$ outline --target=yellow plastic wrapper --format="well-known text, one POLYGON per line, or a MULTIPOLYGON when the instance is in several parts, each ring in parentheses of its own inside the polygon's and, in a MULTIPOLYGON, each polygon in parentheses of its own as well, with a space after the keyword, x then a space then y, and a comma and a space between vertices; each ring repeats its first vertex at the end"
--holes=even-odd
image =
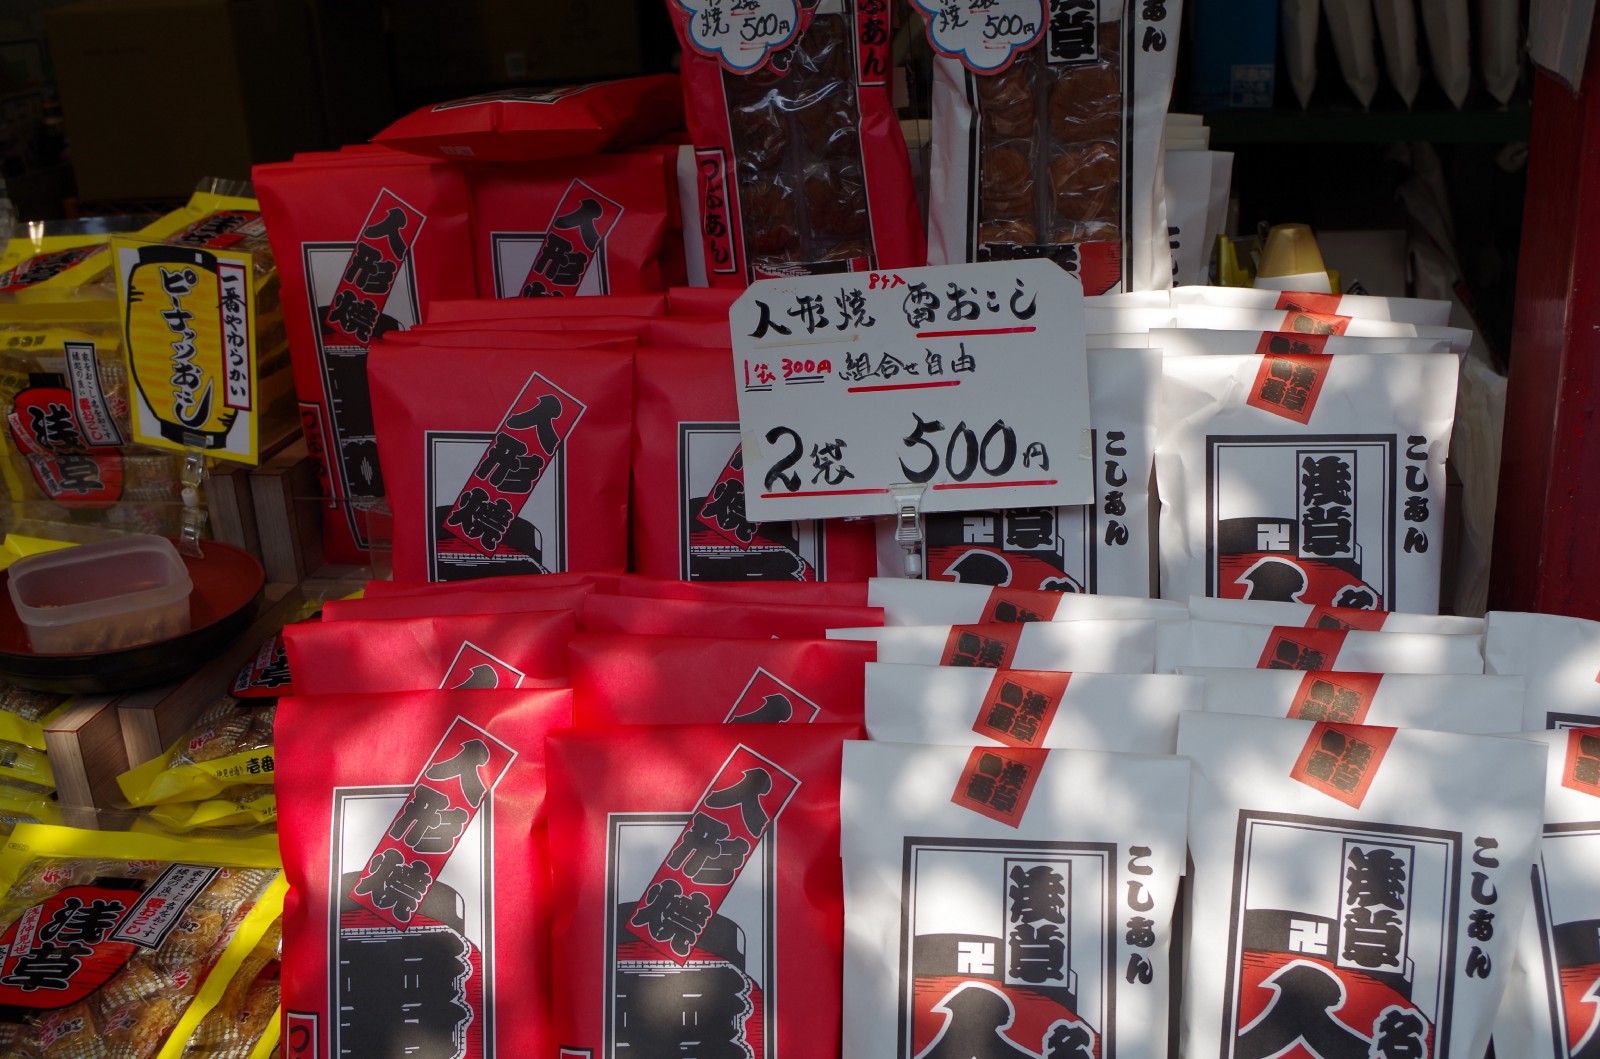
POLYGON ((273 729, 275 706, 244 709, 233 698, 226 696, 202 717, 201 722, 160 756, 118 776, 118 785, 131 806, 141 807, 200 802, 216 799, 230 788, 241 786, 271 786, 275 772, 273 729))
POLYGON ((74 297, 111 298, 106 272, 110 262, 107 233, 54 235, 48 225, 30 224, 24 234, 8 241, 0 258, 0 297, 19 302, 49 302, 74 297))
POLYGON ((151 819, 170 831, 185 832, 200 828, 256 829, 275 825, 277 812, 275 788, 269 786, 241 785, 223 790, 217 798, 194 802, 182 802, 157 805, 150 810, 151 819))
POLYGON ((103 1056, 119 1059, 178 1059, 245 969, 255 978, 263 967, 258 951, 281 915, 284 886, 275 851, 253 844, 194 843, 157 835, 85 831, 37 824, 20 825, 0 854, 0 951, 0 1052, 52 1059, 103 1056))
MULTIPOLYGON (((72 698, 65 694, 35 690, 15 685, 0 683, 0 742, 14 743, 43 752, 46 747, 44 736, 45 727, 71 706, 72 698)), ((0 547, 1 554, 16 535, 10 535, 0 547)))
POLYGON ((258 1054, 265 1055, 277 1045, 280 1031, 281 919, 266 931, 254 950, 244 960, 217 1004, 199 1024, 182 1055, 186 1059, 251 1059, 258 1054))

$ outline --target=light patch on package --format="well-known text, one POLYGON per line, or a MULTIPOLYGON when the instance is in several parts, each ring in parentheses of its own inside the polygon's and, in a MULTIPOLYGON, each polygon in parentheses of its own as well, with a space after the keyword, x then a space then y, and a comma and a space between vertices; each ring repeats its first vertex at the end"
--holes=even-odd
POLYGON ((982 702, 972 729, 977 734, 1014 747, 1037 748, 1044 742, 1071 677, 1071 673, 1043 671, 1008 670, 996 673, 982 702))
POLYGON ((748 518, 745 508, 744 462, 737 423, 679 423, 678 451, 681 516, 679 559, 680 579, 712 581, 776 580, 825 581, 826 523, 816 520, 756 522, 748 518))
MULTIPOLYGON (((905 838, 902 885, 904 915, 900 959, 897 1057, 1010 1056, 1104 1056, 1116 988, 1117 884, 1116 845, 1108 843, 905 838)), ((1145 927, 1134 926, 1128 933, 1138 942, 1145 927)))
POLYGON ((802 28, 802 19, 796 0, 676 0, 688 14, 688 39, 696 51, 718 60, 726 70, 737 74, 748 74, 763 66, 772 54, 794 42, 802 28))
POLYGON ((736 701, 725 719, 726 723, 812 723, 821 708, 762 667, 758 667, 736 701))
MULTIPOLYGON (((1019 52, 1039 43, 1047 25, 1044 0, 913 0, 925 24, 929 42, 937 54, 960 61, 974 73, 993 74, 1008 68, 1019 52)), ((1092 35, 1094 22, 1091 11, 1088 22, 1092 35)), ((1064 29, 1071 29, 1071 20, 1064 20, 1064 29)))
POLYGON ((515 751, 468 721, 458 717, 421 771, 414 786, 377 843, 353 887, 348 890, 348 899, 372 912, 378 919, 403 932, 410 928, 419 909, 424 909, 429 891, 493 789, 518 755, 515 751))
POLYGON ((1363 609, 1380 609, 1395 596, 1397 442, 1393 435, 1211 437, 1207 436, 1207 519, 1209 562, 1205 594, 1219 597, 1288 601, 1363 609))
POLYGON ((1314 725, 1290 774, 1291 778, 1355 808, 1360 808, 1393 739, 1396 730, 1392 728, 1320 721, 1314 725))
POLYGON ((1315 355, 1282 355, 1272 354, 1262 358, 1247 404, 1303 425, 1308 424, 1327 375, 1334 361, 1331 357, 1315 355))
POLYGON ((1454 833, 1390 825, 1355 825, 1341 821, 1247 811, 1241 813, 1238 861, 1235 868, 1221 1057, 1232 1059, 1292 1054, 1298 1042, 1312 1042, 1318 1055, 1386 1057, 1447 1055, 1454 976, 1456 904, 1460 881, 1461 837, 1454 833))
POLYGON ((610 292, 606 262, 607 236, 625 212, 623 207, 578 180, 572 181, 542 232, 491 232, 497 298, 521 297, 603 295, 610 292))
POLYGON ((1287 718, 1355 725, 1363 724, 1382 679, 1382 674, 1345 672, 1330 674, 1308 672, 1302 679, 1286 714, 1287 718))
POLYGON ((760 844, 801 784, 799 780, 776 764, 740 744, 720 767, 673 845, 640 896, 626 922, 626 929, 655 951, 681 968, 688 965, 717 913, 760 844))
MULTIPOLYGON (((447 567, 460 565, 458 558, 473 566, 505 556, 510 564, 534 569, 501 569, 497 563, 494 573, 563 571, 565 557, 549 555, 544 536, 536 525, 519 517, 548 477, 555 488, 544 492, 564 493, 560 474, 551 475, 564 442, 588 407, 535 372, 531 375, 491 435, 428 432, 427 439, 434 510, 441 514, 438 526, 430 522, 430 543, 435 575, 430 580, 454 580, 447 567), (449 481, 459 483, 448 500, 440 487, 449 481)), ((565 534, 562 497, 555 497, 560 539, 552 543, 564 544, 565 534)))
POLYGON ((963 769, 950 801, 1013 828, 1019 827, 1049 754, 1049 750, 974 747, 963 769))
POLYGON ((199 448, 216 457, 254 464, 258 458, 256 311, 253 258, 248 254, 113 239, 128 370, 138 396, 130 408, 135 442, 171 450, 199 448))

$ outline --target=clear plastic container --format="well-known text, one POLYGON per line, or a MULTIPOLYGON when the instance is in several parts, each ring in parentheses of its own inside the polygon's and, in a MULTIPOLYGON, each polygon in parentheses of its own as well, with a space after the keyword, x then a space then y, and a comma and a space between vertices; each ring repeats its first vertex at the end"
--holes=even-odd
POLYGON ((10 566, 8 586, 16 610, 27 631, 34 652, 50 654, 75 654, 126 648, 169 639, 189 631, 191 581, 182 559, 171 542, 160 536, 138 535, 26 557, 10 566))

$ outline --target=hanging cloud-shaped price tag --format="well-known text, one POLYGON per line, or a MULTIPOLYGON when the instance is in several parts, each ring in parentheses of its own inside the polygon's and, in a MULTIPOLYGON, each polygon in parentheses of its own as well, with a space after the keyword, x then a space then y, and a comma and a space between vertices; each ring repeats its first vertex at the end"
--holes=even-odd
POLYGON ((800 12, 796 0, 676 0, 688 14, 688 39, 693 47, 707 56, 714 57, 727 69, 736 73, 747 74, 761 67, 772 53, 792 44, 802 29, 800 12))
POLYGON ((959 60, 969 69, 978 73, 996 73, 1009 66, 1017 53, 1038 43, 1046 26, 1044 0, 912 0, 924 16, 929 42, 939 54, 959 60))

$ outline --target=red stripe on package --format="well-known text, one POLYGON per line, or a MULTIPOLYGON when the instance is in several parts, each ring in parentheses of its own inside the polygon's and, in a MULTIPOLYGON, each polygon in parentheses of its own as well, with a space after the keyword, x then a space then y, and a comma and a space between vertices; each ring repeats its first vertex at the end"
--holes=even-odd
POLYGON ((1600 728, 1579 728, 1568 731, 1566 755, 1561 777, 1562 786, 1600 798, 1600 728))
POLYGON ((1266 642, 1255 668, 1264 669, 1291 669, 1317 671, 1336 668, 1336 661, 1348 630, 1325 628, 1301 628, 1279 626, 1269 629, 1266 642))
POLYGON ((838 1054, 843 915, 838 849, 840 764, 843 740, 860 736, 859 727, 838 725, 716 725, 712 726, 640 726, 558 733, 546 743, 550 769, 550 843, 554 880, 555 1044, 569 1054, 598 1056, 643 1053, 744 1056, 748 1059, 838 1054))
POLYGON ((651 350, 640 355, 636 367, 638 393, 633 444, 632 513, 635 569, 648 576, 698 582, 813 582, 821 580, 863 581, 876 571, 875 530, 868 521, 823 520, 755 522, 746 518, 736 393, 727 350, 651 350))
POLYGON ((1342 295, 1329 293, 1299 292, 1284 292, 1278 296, 1275 307, 1280 310, 1294 311, 1327 315, 1338 315, 1343 299, 1342 295))
POLYGON ((446 346, 450 345, 473 348, 603 348, 630 349, 638 346, 638 336, 626 332, 555 329, 535 329, 515 326, 513 321, 502 327, 493 326, 496 322, 485 322, 481 325, 423 325, 408 331, 387 336, 383 342, 388 348, 401 345, 446 346))
POLYGON ((1015 657, 1024 627, 1024 623, 989 623, 982 624, 952 625, 948 638, 938 664, 943 665, 1007 669, 1015 657))
POLYGON ((571 640, 569 657, 574 698, 574 726, 595 727, 620 724, 715 723, 863 723, 865 665, 876 658, 876 645, 870 642, 802 639, 771 640, 577 633, 571 640))
POLYGON ((1319 722, 1314 725, 1290 774, 1291 778, 1355 808, 1359 808, 1394 737, 1396 728, 1319 722))
POLYGON ((566 651, 575 623, 572 612, 512 612, 499 614, 300 623, 285 627, 284 635, 289 661, 295 674, 297 691, 306 694, 423 690, 469 686, 473 688, 517 687, 531 680, 566 680, 567 673, 566 651))
POLYGON ((669 316, 664 318, 641 321, 640 334, 641 343, 653 346, 702 348, 726 350, 731 339, 727 317, 669 316))
MULTIPOLYGON (((391 468, 389 496, 394 519, 393 566, 396 578, 434 582, 472 580, 495 575, 619 569, 627 562, 627 455, 632 419, 632 353, 620 350, 473 349, 456 359, 447 346, 382 349, 374 358, 369 372, 380 449, 391 468), (504 394, 518 395, 508 408, 504 394)), ((599 299, 548 299, 568 304, 599 299)))
POLYGON ((500 613, 528 611, 575 611, 593 590, 591 585, 552 588, 528 587, 520 591, 483 591, 435 592, 409 596, 396 596, 330 601, 323 606, 323 621, 336 621, 500 613))
POLYGON ((627 153, 515 166, 477 167, 469 176, 473 202, 473 237, 478 293, 483 298, 522 298, 651 292, 662 290, 659 261, 668 212, 663 158, 659 155, 627 153))
POLYGON ((518 752, 459 716, 420 772, 406 800, 397 811, 347 895, 350 901, 362 906, 400 931, 406 930, 485 801, 514 761, 518 752))
POLYGON ((1262 333, 1254 352, 1260 356, 1276 355, 1283 356, 1290 355, 1305 356, 1325 354, 1328 341, 1333 336, 1316 334, 1302 334, 1279 331, 1266 331, 1262 333))
POLYGON ((720 316, 725 320, 733 304, 743 291, 737 289, 710 287, 671 287, 667 292, 668 314, 675 316, 720 316))
POLYGON ((550 1055, 550 890, 543 838, 546 800, 544 737, 571 718, 567 691, 434 692, 399 694, 290 697, 280 703, 278 822, 289 892, 284 915, 282 997, 287 1055, 550 1055))
POLYGON ((1012 827, 1019 826, 1050 751, 1045 749, 1025 749, 974 747, 951 798, 953 803, 1012 827))
POLYGON ((363 563, 380 527, 370 524, 367 508, 386 494, 374 433, 367 370, 368 345, 388 332, 408 328, 422 319, 422 306, 433 299, 470 297, 474 287, 467 221, 469 206, 465 180, 460 170, 376 148, 364 154, 318 156, 254 168, 253 175, 281 280, 283 309, 306 440, 325 494, 336 501, 324 513, 324 550, 329 561, 363 563))
POLYGON ((1320 354, 1298 355, 1269 355, 1262 358, 1250 395, 1245 399, 1248 405, 1304 425, 1308 423, 1329 370, 1335 358, 1320 354))
POLYGON ((459 592, 508 591, 518 592, 589 585, 601 591, 612 592, 619 582, 630 579, 631 575, 615 572, 574 572, 542 575, 536 583, 515 575, 487 577, 466 582, 439 584, 413 580, 392 580, 370 581, 364 585, 363 594, 368 599, 423 595, 446 595, 459 592))
POLYGON ((1382 674, 1346 672, 1309 672, 1303 678, 1286 714, 1288 718, 1347 724, 1363 724, 1382 679, 1382 674))
POLYGON ((681 967, 687 964, 704 934, 761 841, 800 786, 800 780, 742 744, 728 757, 701 797, 683 831, 644 890, 626 924, 632 934, 681 967))
POLYGON ((1038 748, 1044 741, 1071 678, 1071 673, 1063 672, 1006 669, 995 674, 972 728, 975 733, 1013 747, 1028 749, 1038 748))
POLYGON ((1286 312, 1283 322, 1277 330, 1294 333, 1313 335, 1344 335, 1350 326, 1351 317, 1297 309, 1291 309, 1286 312))
MULTIPOLYGON (((870 69, 863 78, 862 62, 876 62, 882 15, 859 19, 855 2, 821 13, 811 4, 792 5, 790 18, 691 11, 686 5, 666 4, 683 46, 684 91, 698 174, 699 232, 684 235, 702 240, 711 285, 741 287, 760 277, 914 267, 926 263, 926 249, 907 153, 886 80, 870 69), (738 42, 741 20, 764 21, 773 32, 755 48, 738 42)), ((866 0, 873 12, 879 0, 866 0)))
POLYGON ((424 107, 400 119, 373 137, 374 142, 399 150, 441 158, 507 162, 530 161, 592 154, 649 141, 682 126, 682 93, 676 75, 657 75, 557 88, 510 88, 424 107))
POLYGON ((1014 623, 1052 620, 1061 602, 1062 593, 1040 590, 1001 588, 993 588, 979 620, 980 623, 1014 623))
POLYGON ((1384 626, 1389 615, 1388 611, 1316 605, 1307 619, 1306 626, 1310 628, 1343 629, 1349 630, 1380 631, 1384 626))
POLYGON ((584 299, 512 299, 508 300, 446 299, 430 302, 428 306, 428 319, 436 324, 471 320, 591 318, 604 318, 603 326, 613 326, 612 318, 663 316, 666 312, 665 294, 610 295, 606 300, 584 299))
POLYGON ((707 636, 762 639, 777 638, 823 639, 828 628, 880 627, 883 621, 881 608, 825 605, 789 605, 777 603, 736 603, 596 595, 586 600, 581 610, 580 627, 584 632, 608 632, 653 635, 677 635, 688 629, 707 636))

